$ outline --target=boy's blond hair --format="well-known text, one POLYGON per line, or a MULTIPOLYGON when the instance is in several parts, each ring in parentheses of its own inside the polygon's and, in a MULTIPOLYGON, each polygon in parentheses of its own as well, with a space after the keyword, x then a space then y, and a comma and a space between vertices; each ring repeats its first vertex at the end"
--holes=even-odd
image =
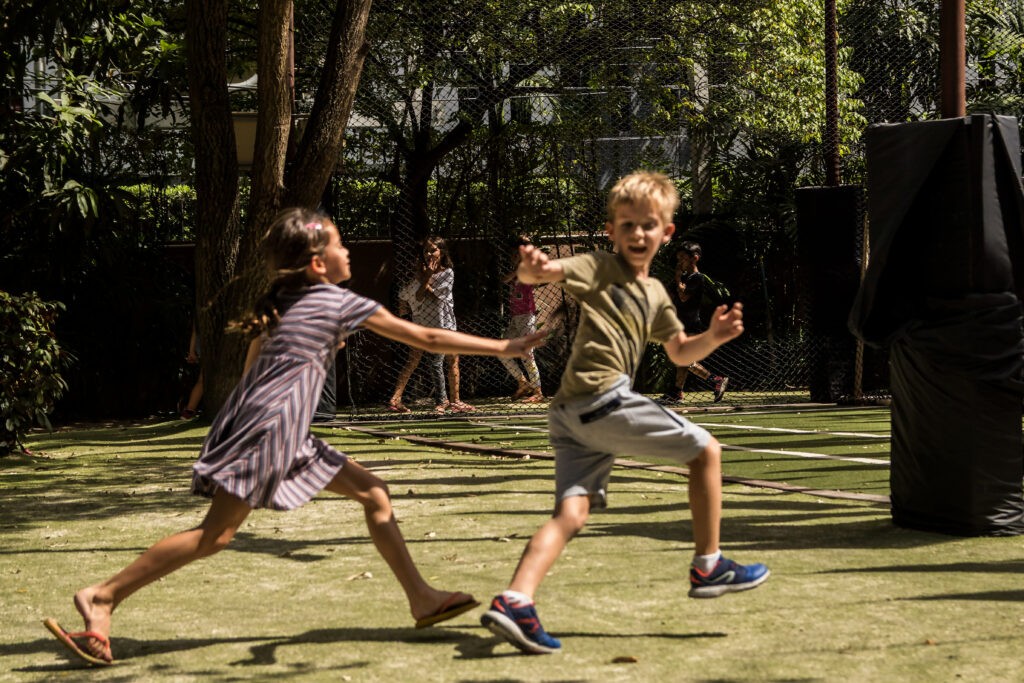
POLYGON ((647 171, 635 171, 617 181, 609 193, 607 204, 608 221, 613 221, 615 209, 618 205, 625 203, 634 205, 647 202, 651 203, 662 215, 663 220, 667 223, 671 223, 680 203, 678 193, 672 181, 663 173, 647 171))

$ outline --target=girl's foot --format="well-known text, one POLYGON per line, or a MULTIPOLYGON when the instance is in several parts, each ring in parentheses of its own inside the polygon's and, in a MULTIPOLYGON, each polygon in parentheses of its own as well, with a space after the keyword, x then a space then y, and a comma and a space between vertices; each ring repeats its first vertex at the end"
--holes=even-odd
POLYGON ((453 405, 446 402, 435 405, 434 412, 438 414, 445 414, 446 410, 453 405))
POLYGON ((408 413, 412 411, 400 401, 400 400, 393 399, 387 403, 386 408, 388 411, 400 413, 408 413))
POLYGON ((460 592, 438 592, 441 600, 428 609, 421 611, 414 608, 413 613, 416 628, 424 628, 457 616, 480 605, 472 595, 460 592))
POLYGON ((538 388, 533 390, 530 394, 521 399, 521 402, 526 403, 536 403, 543 402, 545 399, 541 390, 538 388))
POLYGON ((511 400, 517 400, 521 398, 530 393, 532 389, 530 385, 524 382, 520 382, 518 387, 516 391, 511 395, 511 400))
POLYGON ((476 408, 471 405, 461 401, 451 402, 450 407, 453 412, 460 413, 464 413, 475 412, 476 408))
POLYGON ((109 645, 109 636, 111 628, 111 622, 112 604, 99 599, 97 595, 98 591, 94 586, 80 590, 74 597, 74 603, 76 608, 81 615, 85 625, 85 631, 92 632, 105 639, 90 636, 81 640, 81 645, 86 652, 94 657, 109 662, 113 661, 109 645))

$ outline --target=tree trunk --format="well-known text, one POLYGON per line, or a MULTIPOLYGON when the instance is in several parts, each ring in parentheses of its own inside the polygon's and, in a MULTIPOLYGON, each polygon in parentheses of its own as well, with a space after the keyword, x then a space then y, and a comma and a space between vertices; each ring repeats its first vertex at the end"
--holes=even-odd
POLYGON ((292 109, 289 68, 291 0, 267 0, 260 5, 258 36, 259 111, 250 212, 245 226, 240 221, 237 162, 227 85, 227 0, 186 0, 186 37, 193 140, 195 149, 197 204, 196 290, 206 409, 214 414, 223 404, 241 375, 246 341, 239 335, 224 333, 228 324, 246 315, 266 286, 264 267, 258 253, 259 239, 280 207, 291 205, 316 206, 340 157, 344 135, 366 51, 365 29, 372 0, 339 0, 332 28, 329 52, 307 130, 292 173, 285 175, 292 109))
POLYGON ((365 40, 365 32, 372 0, 339 0, 331 32, 325 64, 308 124, 300 146, 295 166, 288 184, 288 204, 309 207, 316 207, 332 174, 340 163, 345 131, 350 115, 368 47, 365 40))
POLYGON ((232 387, 241 367, 240 340, 226 339, 223 333, 228 322, 237 315, 237 300, 232 283, 238 268, 238 250, 242 229, 239 215, 237 162, 227 89, 226 43, 228 4, 226 0, 186 0, 186 36, 191 128, 195 150, 195 182, 197 195, 196 296, 198 331, 201 341, 201 357, 204 379, 204 403, 210 412, 218 410, 232 387))
MULTIPOLYGON (((713 134, 706 121, 690 127, 692 211, 695 215, 706 215, 713 212, 713 204, 712 166, 714 155, 714 143, 713 134)), ((698 112, 707 114, 710 97, 708 74, 702 64, 695 62, 691 74, 691 88, 698 112)))
POLYGON ((253 239, 247 240, 243 252, 247 257, 256 255, 255 245, 274 215, 280 210, 284 191, 285 165, 290 134, 293 102, 290 84, 291 20, 293 0, 265 0, 259 5, 257 61, 258 89, 257 93, 258 113, 252 175, 252 187, 249 213, 253 239))

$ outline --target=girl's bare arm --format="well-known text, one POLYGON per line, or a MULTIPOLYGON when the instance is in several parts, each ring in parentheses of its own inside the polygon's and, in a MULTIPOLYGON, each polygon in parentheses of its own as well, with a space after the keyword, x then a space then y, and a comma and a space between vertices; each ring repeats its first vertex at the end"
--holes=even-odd
POLYGON ((540 332, 514 339, 494 339, 475 336, 455 331, 426 327, 398 318, 382 307, 363 322, 364 327, 387 338, 433 353, 483 355, 506 357, 525 357, 530 350, 541 344, 548 332, 540 332))

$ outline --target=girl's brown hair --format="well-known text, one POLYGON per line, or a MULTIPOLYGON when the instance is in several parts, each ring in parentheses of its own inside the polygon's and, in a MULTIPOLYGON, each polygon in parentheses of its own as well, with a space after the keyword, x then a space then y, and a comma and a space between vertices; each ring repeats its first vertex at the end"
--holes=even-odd
POLYGON ((425 267, 427 263, 425 252, 427 245, 432 245, 436 247, 440 250, 440 264, 445 268, 453 268, 453 263, 449 253, 446 241, 441 237, 437 235, 432 235, 423 240, 420 257, 421 265, 425 267))
POLYGON ((321 212, 303 208, 290 208, 282 211, 276 216, 262 239, 261 249, 272 276, 270 289, 256 303, 251 317, 235 322, 232 327, 253 336, 273 329, 280 320, 277 301, 278 293, 284 289, 295 289, 309 285, 305 270, 313 256, 322 256, 331 236, 326 226, 333 223, 327 215, 321 212))

